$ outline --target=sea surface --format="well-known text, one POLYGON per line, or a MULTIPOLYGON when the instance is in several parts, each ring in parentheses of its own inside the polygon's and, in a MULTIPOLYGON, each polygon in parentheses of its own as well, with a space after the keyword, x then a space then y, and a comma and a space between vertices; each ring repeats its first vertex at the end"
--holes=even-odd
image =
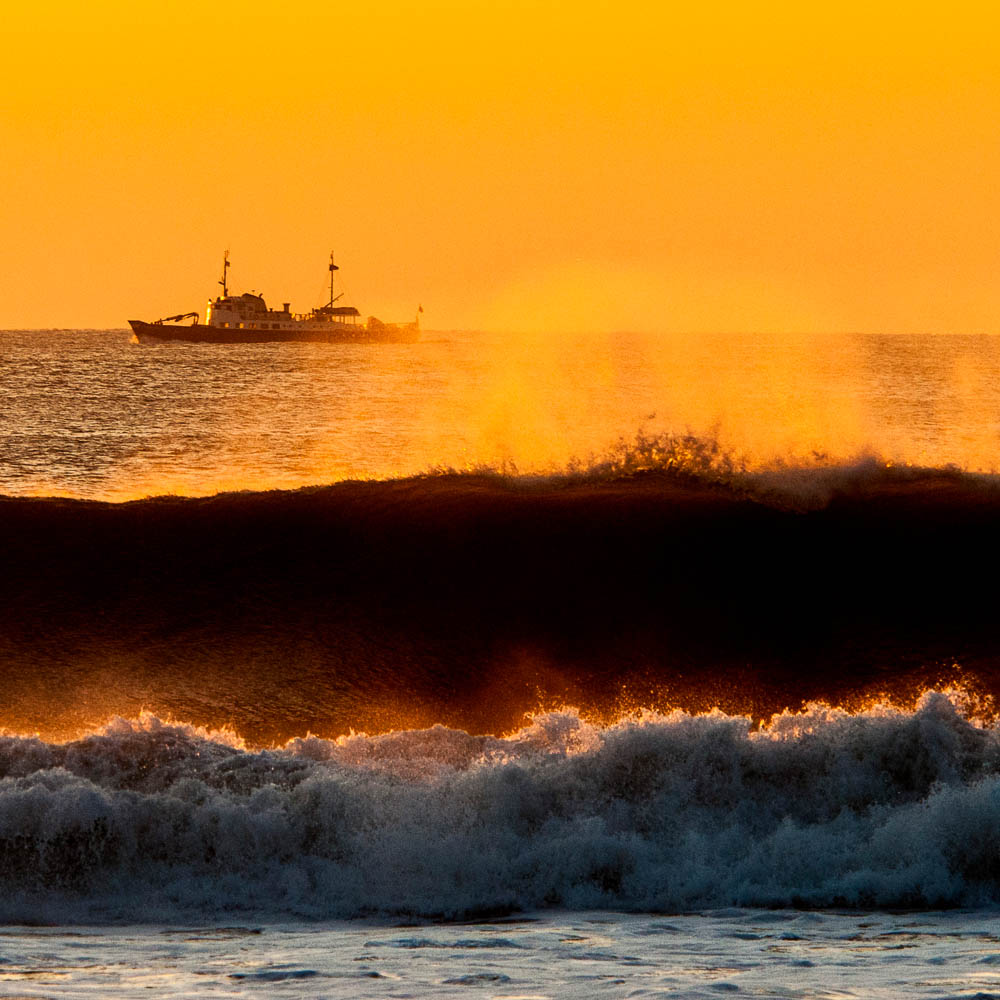
POLYGON ((848 462, 867 455, 895 462, 993 472, 1000 438, 1000 339, 988 336, 762 336, 546 335, 427 332, 417 345, 137 345, 127 331, 0 331, 0 493, 121 500, 168 493, 193 497, 228 490, 288 489, 350 479, 390 479, 437 470, 493 470, 529 474, 595 466, 635 446, 637 437, 691 433, 755 467, 792 462, 848 462))
POLYGON ((558 336, 430 331, 418 345, 137 345, 126 331, 0 331, 0 996, 567 996, 1000 997, 1000 657, 994 577, 1000 556, 1000 340, 984 336, 558 336))

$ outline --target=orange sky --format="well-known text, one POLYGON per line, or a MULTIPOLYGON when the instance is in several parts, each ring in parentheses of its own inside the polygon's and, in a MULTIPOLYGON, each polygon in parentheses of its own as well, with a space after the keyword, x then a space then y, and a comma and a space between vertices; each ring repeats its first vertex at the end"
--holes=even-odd
POLYGON ((232 251, 231 285, 301 309, 321 304, 329 249, 336 250, 349 300, 387 320, 405 319, 423 302, 426 326, 534 330, 754 330, 995 331, 1000 329, 1000 62, 996 50, 1000 15, 983 5, 839 4, 818 15, 802 3, 707 4, 405 0, 251 2, 62 0, 39 4, 12 0, 0 15, 6 49, 0 76, 0 327, 124 326, 126 321, 205 307, 225 248, 232 251))

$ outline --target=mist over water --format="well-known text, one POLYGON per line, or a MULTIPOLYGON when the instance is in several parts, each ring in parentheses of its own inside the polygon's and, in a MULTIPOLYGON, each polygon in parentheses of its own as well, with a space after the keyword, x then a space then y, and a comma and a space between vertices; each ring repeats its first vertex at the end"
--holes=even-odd
POLYGON ((838 463, 869 454, 898 463, 992 471, 1000 426, 1000 341, 981 336, 791 336, 506 335, 429 331, 417 345, 136 345, 122 331, 0 332, 0 493, 120 500, 154 494, 207 495, 221 490, 291 488, 353 478, 393 478, 438 469, 497 468, 535 474, 600 463, 620 442, 667 433, 694 433, 754 469, 780 463, 838 463))

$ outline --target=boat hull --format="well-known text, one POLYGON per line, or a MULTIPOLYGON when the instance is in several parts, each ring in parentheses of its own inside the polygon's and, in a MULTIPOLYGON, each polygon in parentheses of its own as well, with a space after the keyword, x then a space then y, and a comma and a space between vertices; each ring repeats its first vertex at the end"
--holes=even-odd
POLYGON ((275 329, 246 329, 219 327, 198 323, 185 326, 130 320, 129 325, 139 342, 186 342, 222 344, 285 343, 413 343, 419 339, 420 333, 418 324, 392 324, 370 321, 364 324, 331 323, 299 325, 293 328, 275 329))

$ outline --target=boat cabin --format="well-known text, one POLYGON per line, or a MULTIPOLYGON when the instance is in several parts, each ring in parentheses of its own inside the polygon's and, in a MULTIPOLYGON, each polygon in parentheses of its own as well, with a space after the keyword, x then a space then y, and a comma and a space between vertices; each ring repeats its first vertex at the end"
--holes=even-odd
POLYGON ((325 321, 352 324, 356 324, 361 314, 354 306, 338 306, 326 305, 315 309, 310 318, 325 321))
POLYGON ((240 295, 226 295, 209 302, 206 314, 206 325, 225 328, 246 329, 278 329, 286 322, 291 322, 290 303, 284 303, 282 311, 268 309, 262 296, 252 293, 244 293, 240 295))

